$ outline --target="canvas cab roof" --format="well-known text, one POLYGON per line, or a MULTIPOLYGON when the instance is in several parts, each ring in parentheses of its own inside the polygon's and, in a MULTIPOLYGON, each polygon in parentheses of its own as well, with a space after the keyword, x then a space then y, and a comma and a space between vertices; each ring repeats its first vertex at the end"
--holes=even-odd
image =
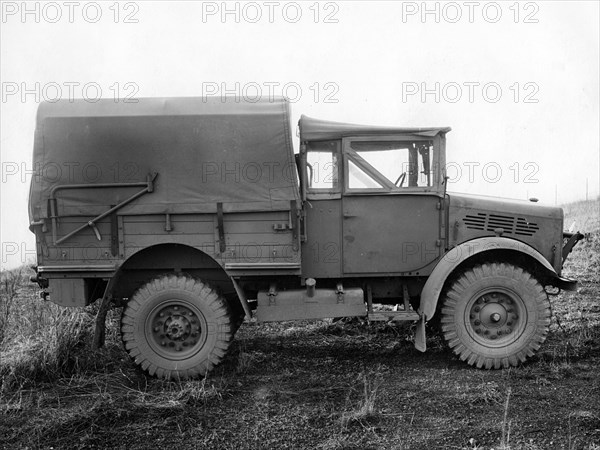
POLYGON ((309 141, 332 140, 339 139, 344 137, 389 134, 401 134, 431 137, 451 131, 451 127, 431 127, 423 128, 389 127, 366 125, 320 120, 302 115, 299 121, 300 135, 301 142, 309 141))

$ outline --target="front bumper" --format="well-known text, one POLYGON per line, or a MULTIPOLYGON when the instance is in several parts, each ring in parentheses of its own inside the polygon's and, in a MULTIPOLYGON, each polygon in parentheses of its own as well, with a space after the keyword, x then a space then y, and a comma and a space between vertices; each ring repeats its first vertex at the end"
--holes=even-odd
MULTIPOLYGON (((585 237, 582 233, 577 232, 573 233, 564 231, 563 234, 562 261, 563 266, 568 256, 576 244, 585 237)), ((578 281, 564 277, 557 277, 552 284, 556 287, 563 290, 570 291, 575 291, 577 288, 578 281)))
POLYGON ((567 232, 563 232, 563 242, 564 242, 562 250, 562 262, 563 264, 575 245, 586 236, 578 232, 574 233, 567 232))

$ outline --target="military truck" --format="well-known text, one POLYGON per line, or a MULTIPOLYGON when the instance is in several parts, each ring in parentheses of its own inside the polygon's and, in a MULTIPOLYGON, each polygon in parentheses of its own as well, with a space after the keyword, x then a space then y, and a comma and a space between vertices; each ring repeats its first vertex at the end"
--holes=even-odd
POLYGON ((134 103, 70 101, 40 104, 37 115, 29 212, 37 247, 36 277, 43 298, 65 307, 82 307, 99 300, 105 309, 111 306, 123 307, 120 331, 125 348, 138 366, 151 375, 171 379, 186 379, 207 373, 222 361, 240 324, 251 319, 260 322, 351 317, 361 317, 373 321, 415 321, 415 348, 426 351, 425 323, 438 318, 443 335, 455 354, 470 365, 487 369, 514 366, 531 358, 546 338, 551 315, 548 293, 575 288, 576 282, 560 276, 562 265, 581 234, 563 232, 563 213, 560 208, 446 192, 446 136, 451 128, 437 127, 419 128, 381 127, 322 121, 303 116, 299 122, 299 153, 294 155, 289 102, 282 97, 253 101, 236 98, 143 98, 134 103))

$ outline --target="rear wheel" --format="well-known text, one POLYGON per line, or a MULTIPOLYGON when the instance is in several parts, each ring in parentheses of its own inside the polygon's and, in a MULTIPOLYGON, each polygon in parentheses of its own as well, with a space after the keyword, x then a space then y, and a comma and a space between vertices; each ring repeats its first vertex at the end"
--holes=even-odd
POLYGON ((548 297, 542 286, 531 274, 519 267, 506 263, 491 263, 476 266, 464 272, 449 288, 443 301, 441 320, 442 331, 445 339, 456 354, 464 361, 479 368, 497 368, 514 366, 534 355, 546 338, 551 315, 548 297))
POLYGON ((128 303, 123 313, 121 324, 122 339, 129 354, 140 367, 151 375, 168 379, 187 379, 206 374, 223 359, 227 351, 233 335, 230 313, 226 301, 207 285, 202 282, 189 277, 172 275, 160 277, 148 283, 139 289, 128 303))

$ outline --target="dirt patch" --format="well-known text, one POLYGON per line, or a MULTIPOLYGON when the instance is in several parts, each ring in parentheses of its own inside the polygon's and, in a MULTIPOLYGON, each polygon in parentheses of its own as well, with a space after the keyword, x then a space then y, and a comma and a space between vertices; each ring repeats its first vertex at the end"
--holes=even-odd
MULTIPOLYGON (((2 393, 0 409, 0 440, 4 448, 145 448, 166 445, 182 448, 315 448, 332 449, 401 448, 501 448, 502 443, 511 448, 593 448, 600 443, 600 383, 597 375, 600 361, 600 312, 593 304, 591 295, 568 294, 553 301, 561 325, 554 323, 547 343, 531 364, 507 370, 489 371, 472 369, 452 356, 444 347, 439 336, 433 335, 428 339, 429 353, 421 354, 413 349, 410 328, 360 323, 342 324, 325 321, 268 325, 247 324, 241 327, 227 360, 207 379, 179 384, 149 379, 137 371, 115 341, 113 351, 120 354, 121 362, 105 371, 90 372, 21 390, 2 393), (587 308, 595 314, 586 314, 585 324, 573 311, 587 308), (563 313, 566 304, 571 313, 563 313)), ((597 285, 584 286, 597 296, 597 285)))

